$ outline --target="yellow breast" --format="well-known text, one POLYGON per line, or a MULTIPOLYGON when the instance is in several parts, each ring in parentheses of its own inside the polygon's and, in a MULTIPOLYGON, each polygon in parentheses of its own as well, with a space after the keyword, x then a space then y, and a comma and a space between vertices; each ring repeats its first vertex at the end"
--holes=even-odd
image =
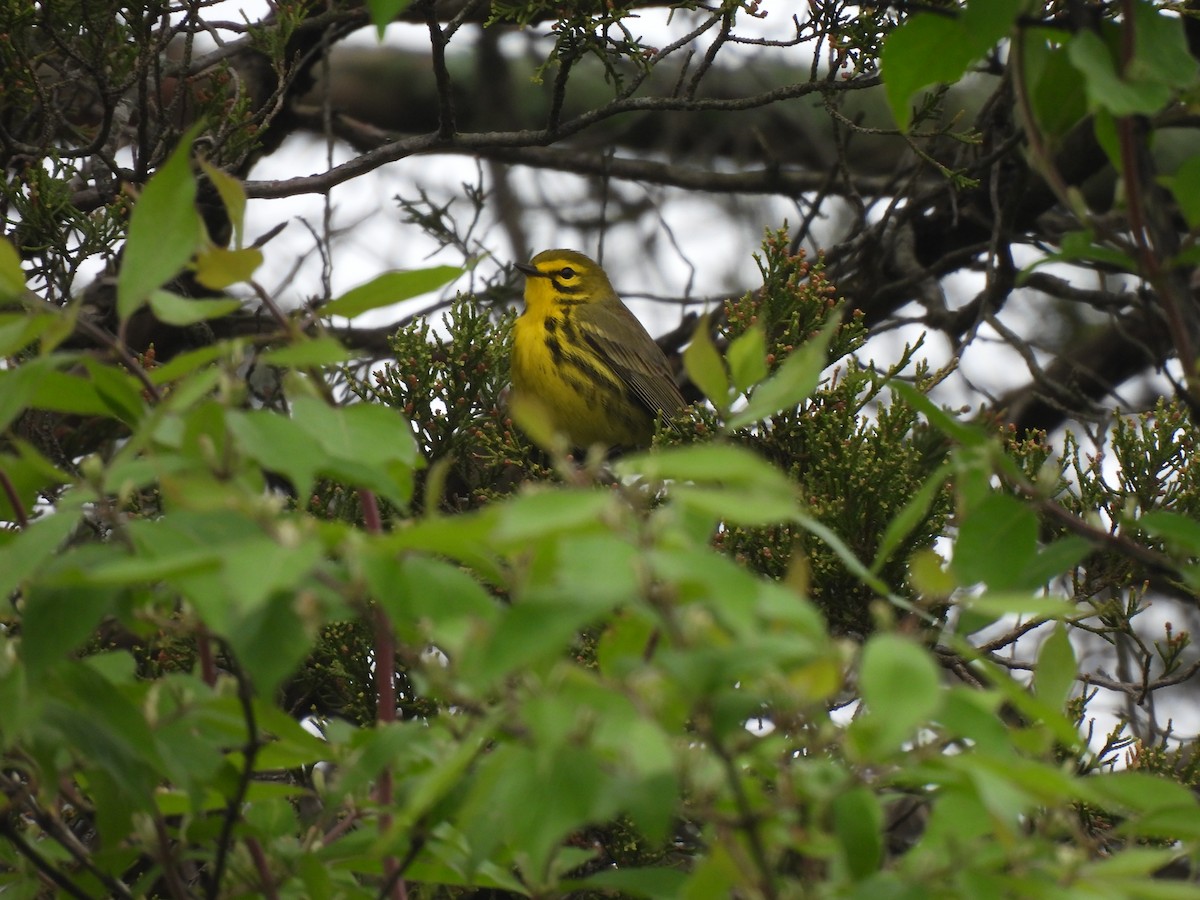
POLYGON ((511 377, 514 393, 531 398, 543 408, 555 430, 565 435, 573 447, 583 448, 598 443, 607 446, 643 446, 649 443, 653 433, 653 421, 649 415, 635 409, 621 380, 580 340, 567 311, 549 309, 543 304, 530 304, 514 325, 511 377))

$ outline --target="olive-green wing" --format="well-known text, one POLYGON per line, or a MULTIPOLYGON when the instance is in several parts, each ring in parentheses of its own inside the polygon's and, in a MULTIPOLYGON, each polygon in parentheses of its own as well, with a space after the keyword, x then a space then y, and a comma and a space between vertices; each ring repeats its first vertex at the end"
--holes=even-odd
POLYGON ((663 352, 634 315, 617 300, 612 303, 591 303, 577 310, 581 333, 587 342, 630 388, 632 394, 652 414, 662 413, 668 419, 686 405, 663 352))

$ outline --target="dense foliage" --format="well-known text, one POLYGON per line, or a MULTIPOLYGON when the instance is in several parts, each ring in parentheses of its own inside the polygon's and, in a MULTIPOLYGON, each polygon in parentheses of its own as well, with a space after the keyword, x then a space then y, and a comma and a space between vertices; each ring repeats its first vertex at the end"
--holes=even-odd
MULTIPOLYGON (((1046 257, 1137 279, 1137 297, 1106 293, 1115 328, 1132 325, 1133 307, 1156 310, 1152 358, 1182 360, 1170 397, 1053 441, 998 411, 948 410, 934 398, 956 363, 931 365, 921 337, 880 365, 870 357, 885 293, 911 296, 931 272, 894 266, 929 249, 901 202, 880 219, 909 236, 881 250, 887 229, 866 228, 853 252, 805 254, 787 231, 769 230, 755 259, 762 279, 675 337, 692 405, 646 452, 609 459, 524 433, 505 408, 511 291, 501 271, 437 311, 382 330, 358 326, 364 313, 441 288, 463 271, 448 265, 393 272, 289 311, 254 279, 273 247, 245 235, 247 197, 277 189, 244 177, 301 120, 322 51, 369 18, 420 17, 430 31, 439 115, 420 150, 462 149, 445 46, 471 20, 489 31, 550 20, 553 42, 537 69, 550 95, 547 130, 518 142, 490 132, 490 151, 541 149, 587 129, 566 92, 573 67, 597 63, 627 110, 729 115, 726 101, 696 91, 738 22, 767 4, 726 2, 675 48, 649 48, 630 30, 630 4, 455 4, 280 5, 261 23, 217 28, 203 2, 106 11, 87 3, 0 5, 5 103, 0 122, 6 176, 0 263, 0 889, 6 897, 493 896, 1187 897, 1195 890, 1200 762, 1165 710, 1200 670, 1185 623, 1200 593, 1200 481, 1188 463, 1195 437, 1191 311, 1200 172, 1193 160, 1156 177, 1136 137, 1166 121, 1200 86, 1186 40, 1189 5, 1130 2, 1115 10, 988 0, 899 13, 814 2, 793 46, 841 35, 835 60, 860 71, 845 81, 802 80, 766 105, 824 86, 828 103, 879 78, 908 141, 937 173, 927 219, 948 194, 965 218, 948 258, 971 246, 982 189, 997 203, 984 249, 961 257, 987 277, 977 301, 940 314, 947 330, 1007 329, 999 310, 1020 279, 1056 288, 1042 268, 1018 273, 1008 241, 1028 213, 972 169, 939 162, 937 137, 1001 156, 1009 133, 956 134, 939 124, 946 84, 1000 66, 1011 80, 984 118, 1020 117, 1031 168, 1050 187, 1059 241, 1046 257), (1094 209, 1051 157, 1081 119, 1123 179, 1124 217, 1094 209), (721 35, 674 95, 639 96, 669 57, 712 29, 721 35), (205 28, 243 33, 198 71, 190 59, 205 28)), ((409 227, 471 257, 485 241, 426 198, 402 203, 409 227)), ((1082 416, 1067 395, 1106 393, 1075 379, 1043 403, 1082 416)), ((842 157, 821 191, 865 189, 842 157)), ((1066 286, 1058 299, 1099 304, 1101 291, 1066 286)), ((343 123, 341 137, 360 149, 369 129, 343 123)))

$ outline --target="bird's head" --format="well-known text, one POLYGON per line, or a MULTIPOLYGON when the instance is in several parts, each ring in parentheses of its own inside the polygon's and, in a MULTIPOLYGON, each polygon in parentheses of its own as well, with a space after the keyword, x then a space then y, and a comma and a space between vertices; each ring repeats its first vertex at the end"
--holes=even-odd
POLYGON ((527 276, 525 295, 527 305, 536 306, 545 303, 559 303, 574 304, 616 299, 616 295, 606 274, 598 263, 581 253, 565 249, 545 250, 536 255, 529 264, 519 263, 515 267, 527 276))

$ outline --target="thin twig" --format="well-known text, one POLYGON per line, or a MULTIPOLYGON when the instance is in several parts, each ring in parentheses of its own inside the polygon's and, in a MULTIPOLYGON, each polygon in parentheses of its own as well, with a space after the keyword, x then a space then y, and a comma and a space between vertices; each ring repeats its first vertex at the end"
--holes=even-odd
POLYGON ((206 897, 210 900, 217 900, 233 843, 233 829, 241 817, 242 807, 254 774, 255 763, 261 744, 257 721, 253 706, 253 688, 246 674, 235 664, 233 668, 237 686, 237 693, 247 731, 246 740, 243 746, 243 764, 234 793, 226 805, 217 845, 217 852, 212 871, 207 880, 206 897))
POLYGON ((82 900, 94 900, 90 895, 60 872, 30 844, 26 842, 13 823, 6 817, 0 817, 0 832, 16 849, 19 853, 30 861, 38 870, 43 875, 58 888, 70 896, 82 900))
POLYGON ((278 900, 279 894, 267 858, 259 841, 253 837, 246 837, 246 844, 259 877, 260 886, 267 900, 278 900))
POLYGON ((435 3, 430 0, 425 3, 426 11, 426 21, 430 37, 431 58, 438 95, 438 123, 437 136, 442 139, 449 139, 454 135, 457 129, 451 81, 446 61, 445 50, 448 39, 443 33, 435 14, 435 3))
POLYGON ((132 898, 132 893, 126 885, 95 865, 91 852, 67 826, 50 810, 43 807, 36 796, 18 779, 6 773, 0 773, 0 788, 21 813, 30 817, 47 836, 69 853, 72 858, 109 890, 112 896, 122 898, 132 898))
MULTIPOLYGON (((395 635, 389 616, 377 600, 372 608, 375 637, 375 666, 374 677, 377 699, 376 716, 377 724, 387 725, 396 721, 395 667, 396 652, 395 635)), ((391 812, 393 800, 393 774, 390 766, 385 765, 377 780, 375 798, 380 810, 378 827, 381 835, 386 835, 394 821, 391 812)), ((373 492, 361 488, 358 493, 363 513, 365 531, 371 534, 382 534, 382 522, 377 500, 373 492)), ((400 867, 395 857, 389 854, 383 860, 385 883, 391 885, 392 900, 404 900, 407 890, 399 875, 400 867)))

